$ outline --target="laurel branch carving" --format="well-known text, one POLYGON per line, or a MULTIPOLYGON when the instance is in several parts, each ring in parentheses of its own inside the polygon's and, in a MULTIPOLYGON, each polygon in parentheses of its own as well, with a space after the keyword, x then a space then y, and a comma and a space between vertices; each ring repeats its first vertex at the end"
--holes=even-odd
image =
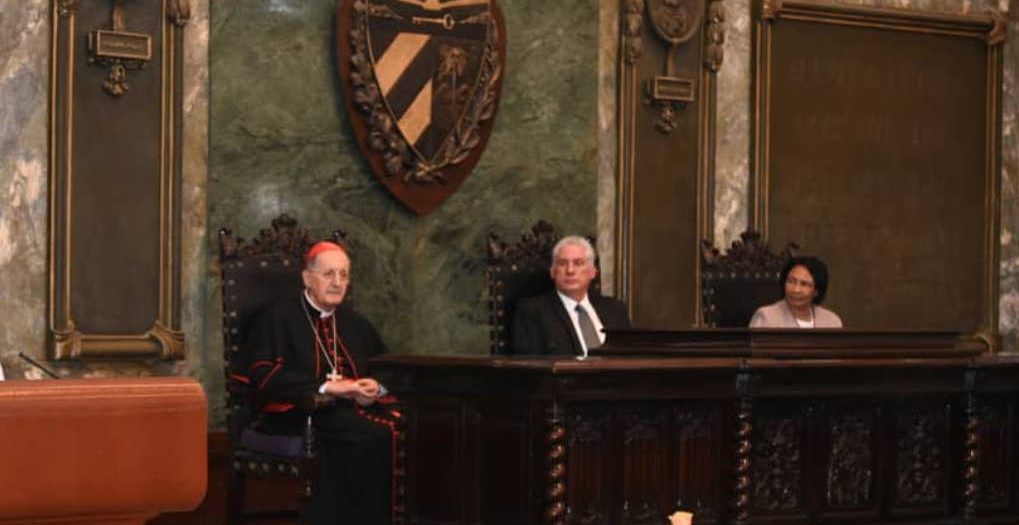
POLYGON ((479 73, 478 90, 470 100, 465 111, 452 131, 439 148, 433 159, 426 159, 415 153, 401 133, 387 109, 377 83, 369 56, 367 25, 369 16, 398 19, 403 17, 384 6, 375 5, 366 0, 357 0, 354 5, 354 22, 349 36, 352 50, 350 79, 355 105, 366 117, 366 126, 369 132, 369 145, 373 150, 381 152, 386 173, 390 176, 399 177, 405 182, 431 184, 445 182, 443 170, 464 161, 481 142, 480 126, 492 118, 495 112, 497 97, 497 85, 502 73, 497 45, 499 36, 497 24, 489 13, 473 17, 470 21, 488 24, 487 39, 479 73))

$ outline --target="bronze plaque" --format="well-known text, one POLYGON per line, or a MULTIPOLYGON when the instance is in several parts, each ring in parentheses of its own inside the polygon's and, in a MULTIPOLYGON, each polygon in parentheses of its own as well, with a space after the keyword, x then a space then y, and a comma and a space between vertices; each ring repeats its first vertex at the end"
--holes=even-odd
POLYGON ((107 0, 52 0, 52 58, 50 144, 49 298, 48 339, 53 359, 106 358, 184 358, 185 348, 180 316, 181 131, 182 111, 181 99, 182 32, 191 14, 187 0, 142 0, 131 2, 111 2, 107 0))
POLYGON ((620 0, 618 163, 616 223, 615 294, 627 300, 633 325, 643 328, 687 329, 700 324, 699 242, 712 236, 716 73, 721 66, 725 26, 725 9, 721 0, 620 0))
POLYGON ((1000 28, 993 18, 952 17, 801 2, 757 3, 757 58, 755 222, 774 243, 794 242, 827 261, 832 271, 827 303, 842 316, 847 328, 872 330, 931 329, 978 333, 993 341, 996 332, 999 154, 1000 28))
POLYGON ((443 202, 460 186, 478 161, 491 132, 500 94, 505 62, 506 35, 502 14, 494 0, 340 0, 337 8, 339 69, 348 113, 360 149, 374 173, 396 198, 418 214, 427 213, 443 202))

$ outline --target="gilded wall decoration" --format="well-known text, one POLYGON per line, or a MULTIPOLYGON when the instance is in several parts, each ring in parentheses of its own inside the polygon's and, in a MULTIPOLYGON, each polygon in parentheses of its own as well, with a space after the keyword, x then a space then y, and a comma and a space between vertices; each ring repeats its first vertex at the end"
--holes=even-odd
POLYGON ((152 37, 147 34, 127 30, 125 16, 124 0, 115 0, 111 11, 109 28, 96 29, 88 33, 89 62, 110 68, 109 73, 102 86, 105 91, 112 96, 117 97, 125 95, 130 88, 130 84, 127 80, 127 70, 143 70, 152 57, 152 37))
POLYGON ((656 105, 660 110, 655 124, 656 128, 663 133, 670 133, 677 127, 675 111, 693 101, 696 95, 696 84, 694 79, 678 76, 677 71, 677 56, 680 46, 692 39, 700 28, 704 13, 704 3, 700 0, 649 0, 648 15, 655 32, 668 46, 662 73, 646 81, 645 88, 647 98, 646 103, 656 105))

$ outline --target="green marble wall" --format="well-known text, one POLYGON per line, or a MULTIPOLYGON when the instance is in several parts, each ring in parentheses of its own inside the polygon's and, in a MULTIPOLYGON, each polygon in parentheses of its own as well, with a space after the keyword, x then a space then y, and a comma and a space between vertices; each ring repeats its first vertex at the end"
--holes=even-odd
MULTIPOLYGON (((488 232, 514 238, 541 217, 567 230, 593 233, 596 227, 598 8, 597 0, 501 0, 509 37, 503 97, 488 148, 471 177, 439 209, 419 218, 393 199, 368 170, 356 147, 343 107, 335 63, 334 26, 335 0, 235 0, 212 2, 210 38, 210 145, 208 199, 210 229, 228 226, 247 238, 285 211, 315 231, 324 233, 339 226, 353 239, 354 301, 376 324, 393 350, 402 353, 488 353, 483 263, 488 232)), ((220 347, 218 330, 207 331, 207 349, 220 347)), ((218 313, 218 297, 207 305, 210 322, 218 313)))
MULTIPOLYGON (((487 352, 482 261, 488 231, 513 238, 541 217, 568 229, 599 234, 599 239, 611 239, 614 192, 616 0, 498 0, 507 17, 509 48, 503 101, 488 148, 474 173, 454 196, 430 215, 419 219, 394 202, 363 166, 341 108, 333 54, 335 0, 191 0, 192 18, 185 30, 184 211, 182 318, 189 346, 188 359, 179 362, 50 364, 63 376, 186 375, 199 378, 210 396, 210 427, 223 428, 222 353, 215 232, 226 225, 249 237, 280 213, 287 211, 321 232, 343 226, 356 241, 356 299, 396 351, 412 353, 482 353, 487 352)), ((0 309, 8 313, 0 323, 0 358, 10 378, 41 379, 41 375, 17 358, 18 351, 45 360, 47 99, 49 0, 6 1, 0 24, 0 98, 0 156, 0 309)), ((1002 243, 1000 323, 1004 352, 1019 353, 1019 53, 1019 0, 842 0, 846 3, 954 13, 996 9, 1007 18, 1003 106, 1002 243)), ((726 0, 728 19, 724 61, 718 82, 718 138, 715 211, 716 244, 727 245, 746 225, 750 119, 750 0, 726 0)))

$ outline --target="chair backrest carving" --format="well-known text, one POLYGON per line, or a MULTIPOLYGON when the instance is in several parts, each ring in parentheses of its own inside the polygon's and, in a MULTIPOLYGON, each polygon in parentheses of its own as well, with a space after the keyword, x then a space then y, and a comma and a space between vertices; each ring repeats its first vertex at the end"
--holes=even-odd
MULTIPOLYGON (((247 422, 247 418, 233 412, 243 406, 250 391, 245 382, 249 364, 242 353, 251 322, 263 307, 299 293, 302 288, 300 274, 303 268, 303 256, 316 240, 308 230, 300 226, 296 219, 284 214, 271 221, 271 226, 260 231, 257 237, 248 242, 224 228, 219 231, 219 243, 222 284, 222 304, 224 347, 224 364, 226 369, 228 390, 228 408, 231 412, 231 432, 240 430, 247 422)), ((338 230, 333 233, 331 240, 345 245, 346 234, 338 230)))
MULTIPOLYGON (((529 231, 524 233, 517 243, 509 244, 493 233, 489 235, 486 279, 487 283, 490 338, 490 351, 492 355, 504 355, 510 353, 510 326, 517 302, 523 298, 541 294, 553 289, 554 285, 550 277, 551 253, 559 238, 554 225, 540 219, 529 231)), ((598 293, 600 289, 600 275, 591 283, 591 293, 598 293)))
POLYGON ((758 232, 748 231, 740 234, 740 239, 733 242, 728 252, 723 255, 708 241, 702 241, 701 255, 702 259, 701 273, 704 322, 708 327, 746 327, 757 307, 780 300, 784 296, 779 281, 781 270, 790 257, 795 256, 799 246, 791 242, 778 254, 773 254, 758 232))

